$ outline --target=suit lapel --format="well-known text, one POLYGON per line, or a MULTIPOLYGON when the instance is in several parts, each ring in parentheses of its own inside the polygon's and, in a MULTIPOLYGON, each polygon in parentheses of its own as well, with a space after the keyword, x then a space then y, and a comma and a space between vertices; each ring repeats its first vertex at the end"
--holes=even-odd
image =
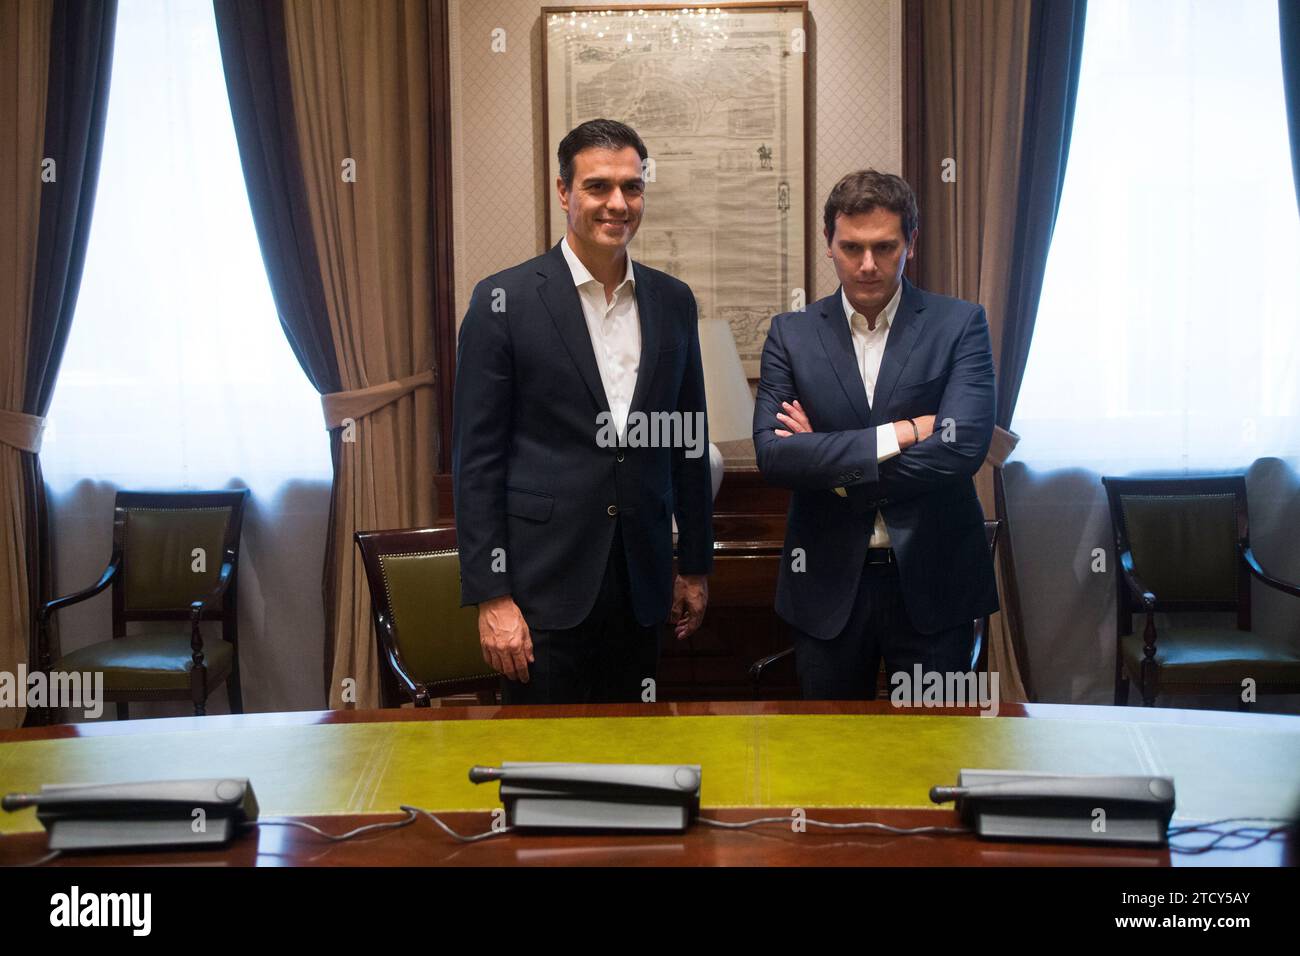
POLYGON ((635 410, 640 408, 656 369, 660 346, 660 309, 657 285, 650 279, 645 268, 633 260, 635 290, 639 319, 641 344, 637 378, 629 409, 635 410))
POLYGON ((866 398, 865 389, 853 344, 847 318, 844 313, 840 290, 819 301, 816 306, 820 311, 818 330, 824 350, 850 404, 860 420, 863 427, 867 427, 871 412, 866 398))
POLYGON ((874 394, 874 407, 878 410, 886 408, 914 347, 919 338, 920 328, 923 323, 924 302, 916 289, 904 278, 900 302, 888 335, 874 394))
POLYGON ((545 257, 543 269, 538 272, 545 279, 538 287, 539 294, 583 380, 590 392, 598 410, 608 412, 610 408, 600 375, 579 295, 561 248, 558 242, 545 257))

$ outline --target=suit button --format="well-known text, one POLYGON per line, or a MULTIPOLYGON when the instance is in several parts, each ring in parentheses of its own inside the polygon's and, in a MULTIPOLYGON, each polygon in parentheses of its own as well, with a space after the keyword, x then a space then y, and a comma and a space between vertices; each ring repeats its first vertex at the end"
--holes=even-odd
POLYGON ((609 505, 607 508, 607 514, 610 516, 616 516, 618 512, 617 505, 609 505))
POLYGON ((616 461, 620 463, 624 461, 624 457, 625 457, 623 452, 619 452, 616 456, 616 461))

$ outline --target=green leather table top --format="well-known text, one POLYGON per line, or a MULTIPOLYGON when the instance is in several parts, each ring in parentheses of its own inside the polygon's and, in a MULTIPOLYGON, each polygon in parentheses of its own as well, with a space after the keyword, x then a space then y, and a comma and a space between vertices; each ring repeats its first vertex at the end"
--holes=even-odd
MULTIPOLYGON (((412 721, 283 726, 24 741, 0 744, 0 791, 35 791, 42 784, 233 776, 251 779, 264 816, 391 813, 403 802, 433 810, 489 810, 499 806, 496 785, 475 786, 466 779, 470 765, 531 760, 670 763, 687 762, 703 765, 702 804, 707 807, 932 807, 927 794, 933 784, 953 784, 962 767, 1078 773, 1161 774, 1175 779, 1178 818, 1205 820, 1229 817, 1289 815, 1300 798, 1300 729, 1259 728, 1074 720, 895 715, 757 715, 412 721)), ((39 830, 34 810, 0 814, 0 833, 39 830)))

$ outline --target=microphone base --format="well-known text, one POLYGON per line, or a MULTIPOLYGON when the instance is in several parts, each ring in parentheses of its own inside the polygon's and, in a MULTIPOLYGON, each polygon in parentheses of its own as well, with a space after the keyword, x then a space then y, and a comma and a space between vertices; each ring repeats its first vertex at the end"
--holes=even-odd
POLYGON ((1167 800, 1152 799, 1142 802, 1118 799, 1106 793, 1105 778, 1076 777, 1079 782, 1078 793, 1046 796, 1033 794, 1035 780, 1057 775, 1013 771, 963 770, 959 773, 959 787, 976 787, 987 784, 1021 781, 1026 785, 1024 794, 966 795, 957 797, 957 809, 965 823, 982 839, 1001 840, 1046 841, 1157 847, 1166 846, 1169 822, 1174 809, 1172 790, 1167 800))
POLYGON ((76 851, 170 847, 200 847, 225 845, 235 836, 237 822, 232 818, 209 814, 201 832, 194 832, 192 819, 160 816, 100 817, 61 816, 53 819, 43 818, 48 834, 48 845, 51 850, 76 851))
POLYGON ((508 825, 523 831, 561 830, 661 832, 684 832, 692 823, 693 809, 679 802, 673 803, 640 802, 556 796, 511 796, 508 792, 502 796, 508 825))

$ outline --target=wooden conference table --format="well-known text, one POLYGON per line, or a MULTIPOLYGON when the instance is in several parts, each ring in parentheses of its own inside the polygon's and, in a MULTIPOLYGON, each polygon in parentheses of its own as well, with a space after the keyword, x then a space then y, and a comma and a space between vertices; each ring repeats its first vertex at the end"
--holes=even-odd
MULTIPOLYGON (((551 707, 453 707, 416 710, 302 712, 86 723, 0 732, 0 791, 35 791, 41 784, 232 776, 251 778, 263 818, 293 816, 337 834, 366 823, 400 818, 402 802, 431 810, 464 834, 489 829, 497 786, 469 784, 467 768, 511 759, 702 764, 702 815, 730 821, 788 814, 798 806, 813 820, 873 820, 904 827, 960 824, 950 805, 937 809, 927 800, 930 785, 954 783, 962 767, 1089 773, 1147 773, 1173 776, 1177 795, 1175 823, 1252 816, 1291 816, 1300 797, 1300 717, 1207 711, 1050 705, 1004 705, 998 717, 981 718, 974 709, 898 709, 888 703, 774 701, 551 707)), ((970 834, 910 836, 770 824, 742 831, 696 825, 682 835, 539 835, 510 833, 477 843, 460 845, 424 818, 407 827, 334 844, 298 827, 262 826, 221 849, 64 855, 48 865, 212 864, 217 865, 743 865, 964 865, 1283 865, 1295 851, 1274 840, 1240 852, 1214 851, 1196 857, 1149 849, 980 841, 970 834)), ((36 860, 45 854, 45 837, 31 809, 0 816, 0 865, 36 860)))

